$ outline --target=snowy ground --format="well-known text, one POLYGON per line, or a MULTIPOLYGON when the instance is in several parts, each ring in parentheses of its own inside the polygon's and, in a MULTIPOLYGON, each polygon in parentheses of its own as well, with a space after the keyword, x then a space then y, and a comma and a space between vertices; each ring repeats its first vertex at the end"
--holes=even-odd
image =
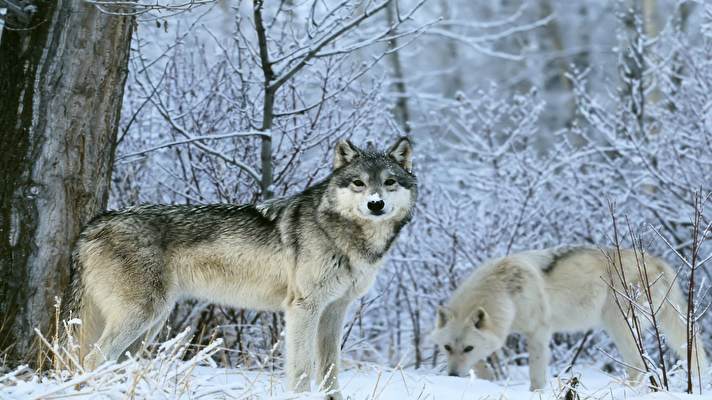
MULTIPOLYGON (((283 373, 266 368, 254 370, 218 368, 213 360, 224 350, 221 339, 215 340, 185 362, 184 357, 191 336, 187 330, 167 342, 160 344, 151 357, 127 360, 121 363, 107 363, 90 372, 76 371, 74 359, 62 350, 53 350, 54 354, 65 354, 57 362, 62 366, 55 371, 40 376, 23 366, 5 374, 0 373, 0 399, 62 399, 67 398, 108 399, 324 399, 324 393, 295 394, 285 391, 283 373)), ((578 378, 577 392, 580 399, 624 399, 657 400, 667 399, 712 400, 712 371, 708 370, 703 379, 703 395, 688 395, 680 393, 684 383, 681 375, 673 375, 670 387, 678 388, 678 392, 650 393, 647 389, 627 387, 619 377, 607 375, 596 368, 581 367, 565 377, 551 379, 549 389, 539 392, 529 392, 528 371, 526 367, 509 368, 507 381, 490 382, 473 378, 448 377, 432 371, 418 371, 387 368, 373 364, 346 362, 347 368, 340 375, 344 397, 356 400, 447 399, 509 399, 513 400, 566 399, 567 384, 573 376, 578 378)))
MULTIPOLYGON (((323 399, 323 393, 297 395, 284 391, 282 374, 206 367, 187 364, 187 369, 183 370, 177 365, 161 371, 157 376, 143 375, 141 369, 132 369, 127 373, 112 374, 123 379, 107 379, 108 374, 98 374, 94 380, 82 378, 61 382, 57 380, 47 380, 43 382, 7 379, 7 374, 0 388, 0 399, 90 398, 95 399, 145 398, 156 399, 259 399, 263 398, 286 399, 323 399)), ((507 382, 489 382, 477 379, 458 378, 366 365, 341 373, 344 397, 355 399, 508 399, 516 400, 543 399, 564 399, 566 390, 563 380, 552 378, 550 389, 540 392, 530 392, 525 370, 515 372, 516 377, 507 382)), ((688 395, 680 393, 649 393, 644 389, 628 388, 617 379, 594 369, 584 369, 576 373, 581 381, 578 392, 581 399, 638 399, 643 400, 676 399, 712 399, 712 390, 706 395, 688 395)))

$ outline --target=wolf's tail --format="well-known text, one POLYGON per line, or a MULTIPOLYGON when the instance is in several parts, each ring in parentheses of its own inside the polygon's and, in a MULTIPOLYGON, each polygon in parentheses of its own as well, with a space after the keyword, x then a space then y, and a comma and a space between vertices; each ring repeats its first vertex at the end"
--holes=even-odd
POLYGON ((93 301, 87 298, 83 276, 84 268, 79 256, 79 250, 83 240, 80 239, 71 255, 70 264, 70 277, 69 284, 65 290, 60 311, 59 334, 61 349, 75 356, 81 361, 88 352, 91 344, 95 342, 101 332, 97 323, 100 319, 100 315, 93 301))
POLYGON ((60 321, 66 321, 76 316, 76 311, 81 307, 81 292, 82 290, 80 264, 78 257, 77 250, 74 250, 70 256, 69 284, 65 289, 63 294, 60 315, 60 321))
MULTIPOLYGON (((677 282, 675 282, 675 273, 673 269, 661 260, 656 260, 663 273, 660 279, 665 290, 670 289, 667 298, 660 310, 659 319, 662 330, 666 337, 669 344, 686 366, 687 355, 688 339, 687 325, 685 319, 687 308, 687 301, 677 282)), ((708 364, 704 349, 702 346, 703 341, 699 340, 700 332, 697 332, 692 343, 692 368, 693 376, 697 376, 699 370, 705 371, 708 364)))

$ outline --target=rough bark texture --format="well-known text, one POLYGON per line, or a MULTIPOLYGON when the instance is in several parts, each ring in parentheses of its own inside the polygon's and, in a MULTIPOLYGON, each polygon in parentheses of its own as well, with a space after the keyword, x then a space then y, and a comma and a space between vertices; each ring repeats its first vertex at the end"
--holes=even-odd
MULTIPOLYGON (((400 57, 398 39, 394 37, 389 40, 388 44, 390 53, 389 58, 393 71, 393 83, 394 89, 397 95, 396 103, 394 112, 396 119, 400 124, 406 134, 410 133, 411 129, 410 113, 408 103, 408 97, 403 69, 400 57)), ((391 26, 395 26, 398 22, 397 18, 396 1, 390 1, 386 8, 388 22, 391 26)), ((395 27, 391 33, 395 36, 395 27)))
POLYGON ((70 249, 83 224, 107 204, 111 171, 127 67, 133 18, 106 15, 82 1, 36 1, 39 10, 27 22, 9 18, 0 41, 0 210, 0 351, 5 351, 10 363, 34 359, 35 327, 49 333, 54 311, 54 296, 60 296, 68 281, 70 249))
POLYGON ((279 87, 274 85, 275 76, 272 67, 272 63, 269 56, 266 31, 262 15, 262 9, 264 5, 263 0, 256 0, 253 5, 254 9, 255 30, 257 34, 259 47, 260 61, 264 76, 264 86, 263 113, 261 130, 270 134, 262 136, 261 147, 261 192, 263 200, 267 200, 273 197, 273 190, 272 139, 271 130, 273 123, 273 114, 275 98, 275 94, 279 87))

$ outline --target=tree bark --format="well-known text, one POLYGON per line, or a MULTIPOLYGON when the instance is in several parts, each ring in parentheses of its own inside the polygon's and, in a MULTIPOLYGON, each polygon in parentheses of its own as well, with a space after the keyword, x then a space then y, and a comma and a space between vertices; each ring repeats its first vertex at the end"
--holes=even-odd
MULTIPOLYGON (((442 69, 449 69, 450 72, 443 77, 444 81, 443 95, 447 98, 453 99, 457 93, 465 89, 465 84, 463 78, 463 71, 460 65, 463 61, 458 47, 458 43, 454 40, 445 40, 445 52, 446 56, 441 62, 442 69)), ((454 5, 448 0, 441 0, 440 5, 443 20, 449 21, 453 19, 453 14, 452 9, 454 5)))
POLYGON ((267 200, 273 197, 272 135, 271 130, 273 122, 273 114, 276 91, 279 87, 274 85, 275 75, 272 68, 272 63, 270 59, 266 31, 262 15, 262 11, 264 4, 262 0, 256 0, 253 5, 254 9, 254 14, 255 28, 258 39, 260 62, 264 77, 264 85, 263 113, 261 130, 267 134, 262 136, 261 143, 261 168, 262 174, 260 183, 262 199, 267 200))
POLYGON ((81 1, 54 0, 37 1, 37 10, 25 21, 9 15, 0 42, 0 211, 0 352, 6 352, 9 363, 35 360, 36 341, 33 328, 49 333, 53 323, 55 296, 60 296, 69 279, 69 257, 71 248, 83 224, 107 204, 116 139, 127 69, 133 18, 108 15, 81 1))
MULTIPOLYGON (((400 57, 399 50, 398 39, 394 37, 388 41, 389 54, 388 58, 390 61, 393 71, 393 86, 397 97, 395 107, 395 116, 406 134, 410 133, 411 129, 410 113, 408 103, 408 97, 403 69, 400 57)), ((390 1, 386 8, 388 22, 391 26, 395 26, 398 22, 397 18, 396 1, 390 1)), ((391 32, 392 36, 396 34, 395 27, 391 32)))

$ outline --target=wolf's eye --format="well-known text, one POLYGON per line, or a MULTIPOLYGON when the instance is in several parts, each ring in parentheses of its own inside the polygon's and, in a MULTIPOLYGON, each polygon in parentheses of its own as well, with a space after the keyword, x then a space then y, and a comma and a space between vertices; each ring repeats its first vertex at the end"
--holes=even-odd
POLYGON ((466 346, 463 350, 464 353, 467 353, 473 350, 473 346, 466 346))
POLYGON ((397 182, 394 179, 390 178, 388 179, 386 179, 384 183, 387 186, 391 186, 395 184, 397 182))
POLYGON ((452 352, 452 348, 448 345, 445 345, 444 347, 447 352, 452 352))
POLYGON ((362 180, 358 179, 357 179, 353 181, 354 186, 358 187, 362 187, 366 185, 365 184, 362 180))

